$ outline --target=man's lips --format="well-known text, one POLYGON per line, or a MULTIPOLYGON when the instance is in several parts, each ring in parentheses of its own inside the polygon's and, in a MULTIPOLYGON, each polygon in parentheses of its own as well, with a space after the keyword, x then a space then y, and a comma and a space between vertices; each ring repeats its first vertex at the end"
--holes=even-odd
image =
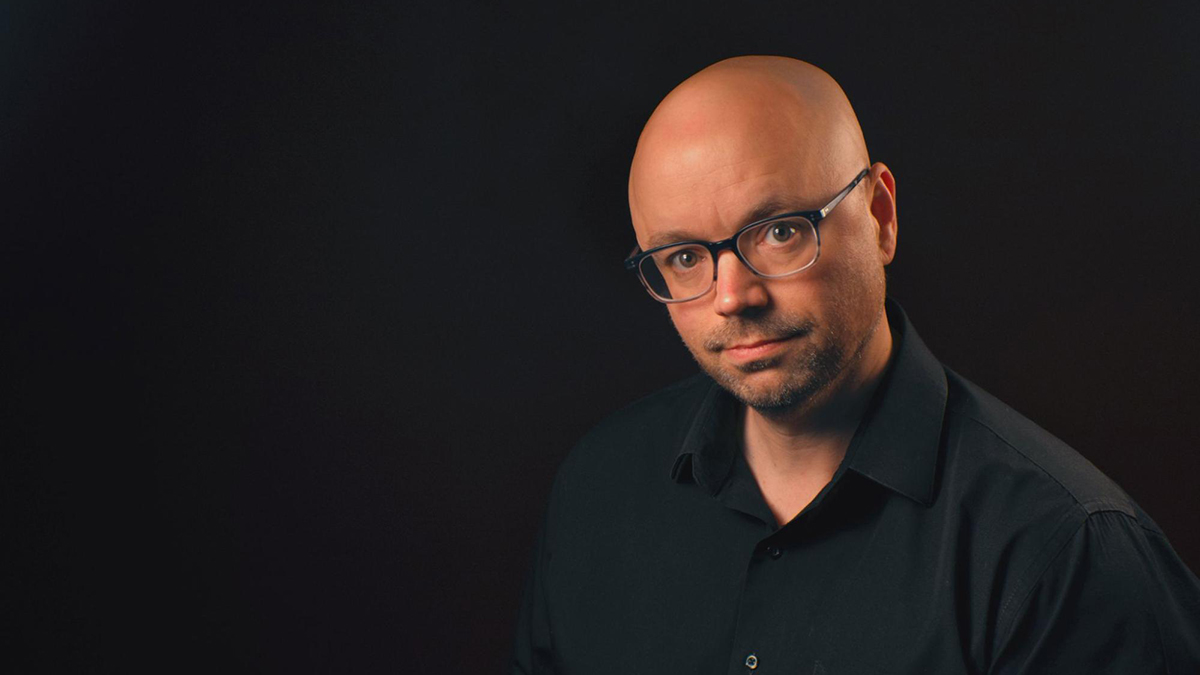
POLYGON ((789 338, 776 338, 774 339, 765 339, 726 347, 726 349, 751 349, 763 345, 775 342, 780 342, 789 338))
POLYGON ((760 339, 748 341, 725 347, 722 350, 727 357, 738 362, 750 361, 760 359, 770 355, 781 349, 785 343, 798 335, 788 335, 783 337, 770 339, 760 339))

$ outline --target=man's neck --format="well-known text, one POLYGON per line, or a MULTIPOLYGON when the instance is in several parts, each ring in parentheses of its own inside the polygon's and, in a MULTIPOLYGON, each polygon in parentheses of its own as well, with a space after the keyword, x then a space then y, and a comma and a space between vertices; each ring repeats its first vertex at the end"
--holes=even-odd
POLYGON ((800 512, 830 480, 843 458, 868 405, 886 370, 892 352, 892 338, 886 315, 882 315, 875 329, 859 353, 827 389, 804 406, 780 416, 768 416, 747 407, 743 421, 743 439, 746 459, 768 504, 781 526, 800 512))

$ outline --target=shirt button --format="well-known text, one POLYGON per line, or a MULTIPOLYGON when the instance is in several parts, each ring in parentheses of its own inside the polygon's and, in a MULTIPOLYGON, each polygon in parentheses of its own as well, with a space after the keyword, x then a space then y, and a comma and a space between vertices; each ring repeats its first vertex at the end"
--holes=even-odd
POLYGON ((770 546, 767 550, 768 555, 773 559, 777 559, 782 556, 782 552, 780 548, 776 546, 770 546))
POLYGON ((745 664, 748 669, 753 670, 758 667, 758 657, 752 653, 746 657, 745 664))

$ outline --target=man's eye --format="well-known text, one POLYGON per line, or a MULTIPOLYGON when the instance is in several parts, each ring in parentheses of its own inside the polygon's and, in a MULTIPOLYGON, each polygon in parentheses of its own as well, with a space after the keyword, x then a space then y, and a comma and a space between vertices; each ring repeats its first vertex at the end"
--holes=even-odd
POLYGON ((788 223, 777 223, 769 226, 766 231, 765 236, 766 242, 772 244, 779 244, 787 242, 795 235, 797 231, 796 227, 788 223))
POLYGON ((701 259, 697 251, 693 250, 683 250, 672 254, 668 259, 668 263, 673 267, 682 270, 692 269, 700 263, 701 259))

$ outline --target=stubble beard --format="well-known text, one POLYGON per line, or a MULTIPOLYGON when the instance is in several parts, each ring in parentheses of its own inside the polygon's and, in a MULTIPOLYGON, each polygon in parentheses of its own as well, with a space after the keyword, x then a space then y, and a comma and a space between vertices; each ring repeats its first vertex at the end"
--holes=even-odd
POLYGON ((808 406, 830 389, 846 369, 861 357, 862 351, 879 324, 878 319, 860 340, 838 334, 809 320, 790 317, 765 317, 729 325, 708 338, 698 349, 689 348, 696 361, 707 374, 737 399, 766 417, 781 417, 808 406), (734 366, 719 363, 719 347, 733 343, 737 338, 750 335, 777 338, 787 336, 802 341, 799 350, 794 347, 787 353, 734 366), (755 373, 778 369, 782 377, 769 384, 752 382, 755 373), (847 345, 853 349, 848 354, 847 345))

